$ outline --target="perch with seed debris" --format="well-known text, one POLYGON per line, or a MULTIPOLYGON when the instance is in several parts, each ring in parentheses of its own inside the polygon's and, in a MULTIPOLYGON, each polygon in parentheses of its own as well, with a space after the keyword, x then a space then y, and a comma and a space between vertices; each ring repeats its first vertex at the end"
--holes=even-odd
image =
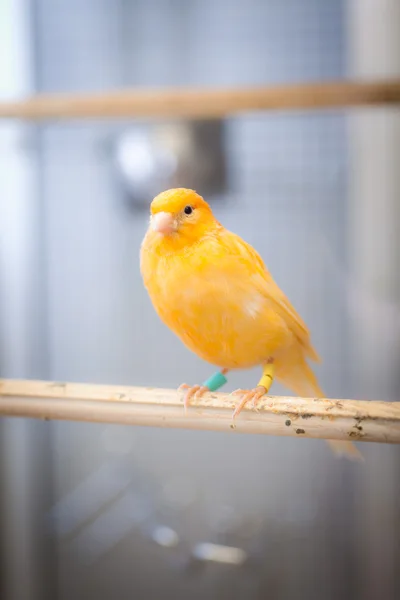
POLYGON ((308 438, 362 441, 399 444, 400 440, 400 402, 362 401, 339 399, 307 398, 267 396, 260 401, 257 413, 248 406, 233 422, 232 411, 235 405, 234 397, 228 394, 216 393, 205 394, 201 399, 194 401, 187 414, 184 412, 181 393, 175 390, 144 387, 128 387, 43 381, 15 380, 0 380, 0 416, 19 417, 52 420, 62 420, 129 425, 193 429, 308 438))

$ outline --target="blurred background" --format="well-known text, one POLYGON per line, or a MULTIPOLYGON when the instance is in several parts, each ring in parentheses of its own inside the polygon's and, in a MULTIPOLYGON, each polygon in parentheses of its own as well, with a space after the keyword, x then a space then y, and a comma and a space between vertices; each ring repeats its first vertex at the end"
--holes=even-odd
MULTIPOLYGON (((147 227, 149 202, 156 193, 175 184, 194 187, 209 199, 218 218, 259 250, 279 284, 307 322, 324 363, 316 370, 328 397, 399 400, 400 332, 400 113, 398 107, 335 111, 258 113, 212 122, 90 120, 40 125, 0 121, 0 376, 10 378, 36 378, 99 383, 174 387, 185 381, 197 383, 210 374, 210 366, 193 356, 158 320, 141 282, 138 259, 140 243, 147 227)), ((172 598, 308 600, 392 599, 400 597, 400 448, 361 443, 366 465, 335 461, 324 442, 205 432, 4 419, 0 422, 0 596, 6 600, 172 598), (202 560, 210 552, 205 543, 230 546, 219 562, 202 560)), ((394 0, 0 0, 0 98, 5 100, 38 93, 107 91, 127 87, 199 86, 247 86, 400 76, 400 2, 394 0)), ((254 385, 258 372, 234 373, 227 390, 254 385)), ((276 384, 272 393, 285 392, 276 384)))

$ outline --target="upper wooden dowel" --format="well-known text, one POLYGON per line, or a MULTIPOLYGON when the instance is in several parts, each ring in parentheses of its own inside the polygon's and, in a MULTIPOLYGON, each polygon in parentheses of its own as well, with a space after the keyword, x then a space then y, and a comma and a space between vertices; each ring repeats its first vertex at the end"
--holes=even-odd
POLYGON ((207 394, 200 400, 196 401, 185 415, 182 403, 182 395, 175 390, 152 388, 32 381, 0 380, 0 416, 6 416, 136 425, 265 434, 315 438, 392 443, 400 443, 400 402, 365 401, 280 397, 269 396, 260 402, 257 413, 250 408, 245 409, 233 423, 232 416, 235 399, 227 394, 207 394))
POLYGON ((400 103, 400 79, 393 80, 363 81, 347 81, 251 88, 223 89, 211 89, 197 88, 185 89, 123 90, 115 92, 96 94, 66 94, 40 95, 20 101, 0 103, 0 118, 40 120, 57 119, 131 117, 138 118, 177 117, 203 119, 220 118, 245 112, 275 110, 316 109, 393 104, 400 103))

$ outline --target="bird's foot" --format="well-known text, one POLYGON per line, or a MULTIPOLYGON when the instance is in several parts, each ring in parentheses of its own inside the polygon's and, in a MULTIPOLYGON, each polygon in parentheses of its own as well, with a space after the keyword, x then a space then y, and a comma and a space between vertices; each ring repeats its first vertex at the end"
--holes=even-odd
POLYGON ((232 395, 238 395, 242 396, 240 401, 236 407, 233 414, 233 419, 235 419, 240 413, 247 403, 251 401, 252 408, 257 411, 257 402, 267 393, 267 389, 263 386, 258 386, 250 390, 245 390, 239 389, 233 392, 232 395))
POLYGON ((205 393, 210 391, 208 387, 203 385, 198 385, 190 386, 187 384, 182 384, 178 389, 179 391, 186 390, 184 397, 184 408, 186 413, 192 399, 196 400, 200 398, 205 393))

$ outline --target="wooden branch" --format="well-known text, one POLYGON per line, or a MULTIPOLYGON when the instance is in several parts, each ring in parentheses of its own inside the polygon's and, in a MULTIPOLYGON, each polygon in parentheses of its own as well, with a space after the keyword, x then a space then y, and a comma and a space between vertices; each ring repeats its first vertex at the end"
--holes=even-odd
POLYGON ((259 404, 259 413, 250 408, 245 409, 233 423, 231 414, 236 399, 227 394, 207 394, 200 400, 195 402, 186 415, 183 408, 181 393, 166 389, 32 381, 0 380, 0 416, 7 416, 149 426, 265 434, 326 439, 336 439, 391 443, 400 443, 400 402, 365 401, 297 398, 269 396, 259 404))
POLYGON ((315 109, 392 104, 400 104, 400 78, 395 80, 361 81, 343 81, 323 83, 291 85, 284 85, 273 87, 227 89, 207 89, 201 88, 183 89, 125 90, 111 93, 79 95, 73 94, 41 95, 21 101, 7 102, 0 103, 0 118, 27 119, 35 120, 54 119, 129 117, 176 117, 204 119, 209 118, 221 118, 238 113, 254 111, 315 109))

